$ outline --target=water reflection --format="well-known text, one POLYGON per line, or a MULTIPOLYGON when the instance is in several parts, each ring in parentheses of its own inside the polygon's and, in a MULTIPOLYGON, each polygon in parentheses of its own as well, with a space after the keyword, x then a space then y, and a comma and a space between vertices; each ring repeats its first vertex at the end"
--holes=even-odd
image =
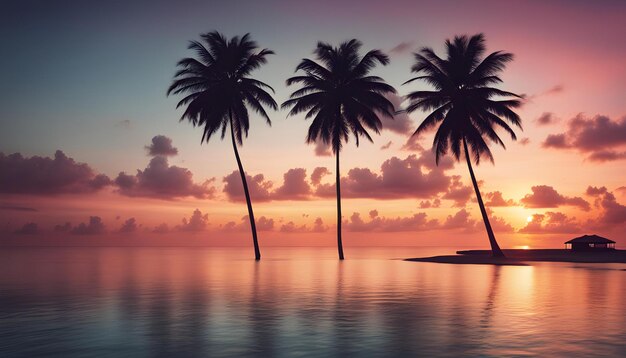
POLYGON ((355 251, 353 259, 341 262, 335 259, 333 249, 274 249, 261 263, 247 259, 247 252, 234 249, 122 249, 67 248, 63 249, 2 249, 0 258, 0 357, 48 355, 70 356, 275 356, 296 355, 341 357, 351 355, 396 356, 613 355, 626 351, 626 322, 621 305, 626 297, 626 273, 623 265, 578 265, 551 263, 520 267, 446 265, 389 260, 395 257, 429 255, 407 249, 355 251))

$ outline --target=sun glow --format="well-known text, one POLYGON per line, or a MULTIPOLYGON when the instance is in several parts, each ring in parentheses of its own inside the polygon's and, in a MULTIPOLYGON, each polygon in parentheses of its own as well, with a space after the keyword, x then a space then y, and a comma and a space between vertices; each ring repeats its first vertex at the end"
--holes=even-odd
POLYGON ((526 222, 527 222, 529 223, 533 221, 533 216, 529 216, 526 218, 526 222))

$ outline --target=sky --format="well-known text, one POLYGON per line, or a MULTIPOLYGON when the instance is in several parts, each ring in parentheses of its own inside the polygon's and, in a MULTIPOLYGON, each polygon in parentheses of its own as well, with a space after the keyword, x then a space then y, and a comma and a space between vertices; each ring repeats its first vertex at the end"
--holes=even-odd
MULTIPOLYGON (((502 89, 527 95, 519 114, 524 124, 516 142, 505 140, 506 150, 492 146, 496 163, 482 162, 475 170, 501 247, 560 247, 565 239, 593 232, 626 244, 626 71, 625 64, 626 4, 622 1, 344 1, 212 1, 142 2, 4 1, 0 7, 1 49, 0 74, 0 237, 14 243, 74 243, 240 245, 251 243, 246 209, 231 143, 216 137, 202 145, 200 129, 179 120, 183 110, 176 108, 177 96, 165 96, 179 59, 192 55, 186 46, 202 33, 217 30, 229 37, 249 33, 260 45, 276 52, 253 76, 275 87, 275 100, 282 103, 293 89, 284 84, 302 58, 310 57, 317 40, 335 44, 357 37, 366 50, 378 48, 390 55, 391 64, 372 70, 399 91, 394 104, 402 107, 402 96, 417 89, 428 89, 426 84, 402 85, 411 75, 412 53, 427 45, 442 55, 444 41, 456 35, 485 33, 488 51, 505 50, 516 56, 503 73, 502 89)), ((409 139, 426 113, 398 114, 372 142, 348 143, 342 153, 344 245, 487 246, 486 236, 465 164, 446 159, 436 167, 431 151, 432 133, 409 139)), ((286 111, 271 112, 272 126, 267 126, 262 118, 252 117, 251 131, 239 150, 250 182, 261 245, 332 245, 335 239, 334 158, 304 141, 308 124, 302 116, 288 117, 286 111)))

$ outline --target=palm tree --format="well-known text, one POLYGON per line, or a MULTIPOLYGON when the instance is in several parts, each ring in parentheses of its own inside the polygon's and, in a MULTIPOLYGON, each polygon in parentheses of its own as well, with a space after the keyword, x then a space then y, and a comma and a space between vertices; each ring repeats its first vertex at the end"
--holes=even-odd
POLYGON ((197 58, 185 58, 179 61, 177 65, 180 69, 176 72, 174 81, 166 94, 185 94, 176 107, 187 106, 181 118, 181 122, 186 119, 195 126, 203 126, 202 142, 207 142, 219 129, 223 140, 229 127, 232 144, 243 185, 251 227, 256 261, 261 259, 253 211, 245 173, 238 151, 237 146, 242 144, 242 134, 247 137, 249 129, 248 107, 263 117, 270 126, 271 122, 263 106, 276 110, 278 105, 265 89, 274 92, 271 86, 248 76, 266 62, 266 56, 274 53, 267 49, 259 50, 256 42, 251 40, 248 33, 241 37, 235 36, 229 40, 217 31, 200 35, 203 42, 191 41, 188 48, 195 51, 197 58))
POLYGON ((443 59, 437 56, 431 48, 425 47, 415 54, 416 61, 411 71, 420 75, 406 82, 422 80, 434 87, 435 91, 415 91, 406 96, 410 102, 406 109, 409 113, 419 109, 430 113, 415 131, 414 135, 424 132, 433 127, 438 126, 433 143, 437 163, 450 149, 456 159, 460 160, 462 147, 494 257, 505 257, 497 242, 490 223, 471 164, 471 155, 478 166, 481 157, 487 157, 493 164, 493 157, 486 140, 505 146, 494 128, 499 127, 509 133, 512 139, 516 141, 516 136, 509 124, 522 128, 520 118, 513 110, 521 105, 521 96, 489 86, 502 82, 498 75, 513 58, 512 54, 499 51, 494 52, 483 58, 485 47, 483 34, 478 34, 469 38, 465 36, 456 36, 452 41, 446 40, 447 59, 443 59))
POLYGON ((303 75, 291 77, 286 82, 288 86, 297 83, 302 84, 301 88, 292 93, 289 99, 282 104, 282 108, 290 108, 289 117, 306 111, 305 119, 313 118, 306 139, 307 143, 313 143, 320 140, 325 144, 330 145, 336 158, 337 229, 337 239, 339 258, 344 260, 341 232, 342 217, 341 211, 340 164, 339 156, 343 143, 348 141, 349 135, 353 134, 357 147, 361 136, 372 142, 367 128, 377 133, 383 128, 379 114, 393 118, 394 106, 384 95, 388 93, 395 93, 395 89, 384 82, 382 78, 368 74, 378 64, 385 65, 389 63, 389 57, 379 50, 371 50, 361 57, 359 53, 362 43, 354 38, 335 47, 327 43, 319 42, 314 52, 317 61, 304 58, 296 68, 296 72, 302 71, 303 75))

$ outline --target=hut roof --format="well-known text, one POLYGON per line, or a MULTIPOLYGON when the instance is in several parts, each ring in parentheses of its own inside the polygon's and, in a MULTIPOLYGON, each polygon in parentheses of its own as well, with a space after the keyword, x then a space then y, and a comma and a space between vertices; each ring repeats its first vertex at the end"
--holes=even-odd
POLYGON ((579 243, 601 243, 599 244, 606 243, 615 243, 615 241, 610 240, 606 238, 598 236, 599 235, 583 235, 583 236, 575 238, 564 243, 566 244, 579 243))

